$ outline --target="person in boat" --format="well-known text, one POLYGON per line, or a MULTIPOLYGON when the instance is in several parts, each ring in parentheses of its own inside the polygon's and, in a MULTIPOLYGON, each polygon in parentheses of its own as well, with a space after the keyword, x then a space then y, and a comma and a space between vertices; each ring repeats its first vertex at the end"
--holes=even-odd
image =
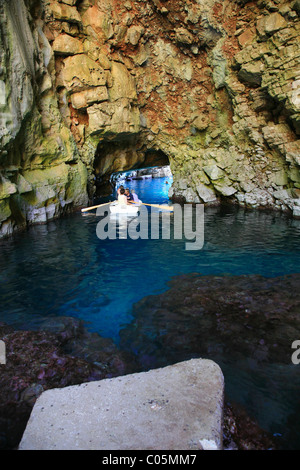
POLYGON ((125 191, 124 187, 118 189, 120 189, 120 194, 118 196, 118 204, 125 205, 129 204, 128 203, 128 200, 126 194, 125 196, 125 191))
POLYGON ((138 203, 139 203, 139 199, 137 194, 136 194, 135 190, 131 190, 131 193, 133 198, 133 202, 138 203))
POLYGON ((129 188, 126 188, 125 190, 125 194, 127 198, 127 199, 129 202, 133 202, 134 200, 133 195, 131 193, 129 188))
POLYGON ((124 187, 125 186, 121 185, 120 186, 117 190, 117 198, 120 194, 121 189, 124 189, 124 187))

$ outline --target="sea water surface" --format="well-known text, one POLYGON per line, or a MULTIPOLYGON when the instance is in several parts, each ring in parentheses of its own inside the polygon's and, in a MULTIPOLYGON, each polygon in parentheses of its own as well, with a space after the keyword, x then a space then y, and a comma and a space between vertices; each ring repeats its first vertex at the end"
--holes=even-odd
MULTIPOLYGON (((78 213, 44 225, 31 227, 24 233, 16 234, 13 238, 0 241, 0 289, 1 309, 0 320, 21 329, 38 329, 48 317, 69 316, 82 319, 90 331, 98 332, 102 336, 112 338, 118 345, 120 332, 133 321, 132 305, 144 297, 166 291, 168 287, 167 283, 174 275, 197 272, 206 275, 243 275, 258 274, 269 278, 300 272, 300 221, 276 212, 248 211, 228 206, 205 209, 204 228, 204 247, 197 251, 186 251, 185 240, 140 240, 122 239, 112 240, 97 239, 96 230, 99 221, 95 211, 84 214, 78 213)), ((293 436, 284 440, 288 417, 295 414, 299 408, 300 376, 300 366, 289 365, 287 371, 278 366, 278 370, 250 370, 246 367, 237 371, 233 360, 231 364, 223 364, 227 392, 231 397, 247 406, 265 429, 282 437, 285 447, 300 448, 300 425, 293 425, 293 436), (250 388, 252 392, 251 405, 248 401, 250 388), (286 387, 287 380, 293 381, 286 387), (269 380, 264 380, 265 373, 269 380)), ((168 191, 172 181, 170 177, 127 182, 134 189, 144 203, 168 203, 168 191)))

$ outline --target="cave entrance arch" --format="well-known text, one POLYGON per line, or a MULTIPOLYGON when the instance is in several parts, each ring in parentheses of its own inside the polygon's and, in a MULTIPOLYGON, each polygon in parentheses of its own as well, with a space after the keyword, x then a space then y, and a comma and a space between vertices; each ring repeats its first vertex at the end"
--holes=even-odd
POLYGON ((135 170, 131 170, 126 172, 120 172, 112 174, 111 179, 111 183, 115 190, 121 185, 126 186, 130 185, 130 182, 138 180, 143 180, 147 179, 148 181, 153 179, 165 177, 172 181, 172 175, 170 165, 164 166, 149 167, 135 170))
POLYGON ((114 182, 111 178, 113 174, 128 172, 132 170, 143 170, 156 167, 165 167, 170 165, 169 157, 160 149, 148 149, 138 148, 135 142, 130 142, 101 142, 98 146, 95 155, 93 169, 94 173, 95 193, 95 197, 102 197, 109 196, 114 190, 114 182))

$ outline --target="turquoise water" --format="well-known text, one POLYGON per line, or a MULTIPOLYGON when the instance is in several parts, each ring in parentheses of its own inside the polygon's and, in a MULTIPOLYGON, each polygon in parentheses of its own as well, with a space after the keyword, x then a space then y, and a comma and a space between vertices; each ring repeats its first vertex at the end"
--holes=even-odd
MULTIPOLYGON (((90 329, 118 341, 119 330, 132 319, 131 314, 132 304, 147 295, 164 291, 167 287, 166 283, 173 276, 181 273, 198 272, 205 274, 259 274, 272 277, 299 271, 299 247, 300 221, 290 219, 282 215, 232 209, 209 208, 205 212, 205 244, 201 251, 185 251, 185 240, 120 240, 98 240, 96 233, 98 219, 94 211, 85 215, 77 214, 45 225, 32 227, 24 234, 18 234, 12 239, 1 242, 0 279, 1 319, 21 328, 36 327, 47 316, 71 316, 84 319, 90 329)), ((168 177, 150 181, 132 181, 130 186, 136 189, 142 202, 168 203, 168 177)))
MULTIPOLYGON (((96 235, 96 228, 99 221, 94 212, 84 215, 80 213, 52 222, 47 225, 31 227, 28 231, 0 242, 0 288, 1 310, 0 320, 22 329, 37 329, 48 317, 69 316, 83 319, 90 330, 119 342, 119 332, 133 320, 132 305, 146 296, 162 292, 168 288, 167 283, 172 276, 183 273, 198 272, 206 275, 227 274, 258 274, 269 277, 299 272, 300 262, 299 238, 300 234, 300 221, 292 219, 283 214, 241 210, 231 207, 205 208, 205 241, 202 251, 185 251, 185 240, 99 240, 96 235)), ((168 192, 171 181, 170 177, 157 179, 130 182, 130 187, 134 188, 143 202, 156 203, 168 203, 168 192)), ((237 375, 232 367, 227 373, 230 381, 228 386, 235 398, 242 398, 249 386, 249 370, 237 375)), ((252 371, 255 376, 251 383, 262 380, 260 373, 252 371)), ((266 386, 257 384, 260 390, 266 386)))

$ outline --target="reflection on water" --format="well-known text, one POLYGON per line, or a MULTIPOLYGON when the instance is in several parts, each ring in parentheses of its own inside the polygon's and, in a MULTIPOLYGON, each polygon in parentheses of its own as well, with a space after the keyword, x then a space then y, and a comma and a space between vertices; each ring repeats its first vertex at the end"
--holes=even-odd
MULTIPOLYGON (((164 239, 152 240, 131 239, 99 240, 96 235, 97 218, 93 212, 84 216, 78 214, 41 226, 32 227, 25 233, 17 234, 14 238, 0 242, 0 278, 1 320, 21 329, 34 329, 43 324, 46 317, 69 316, 84 319, 88 328, 106 337, 111 337, 119 344, 119 333, 134 320, 133 305, 146 296, 165 292, 168 288, 167 284, 173 275, 195 272, 205 275, 260 275, 271 278, 299 272, 299 246, 300 222, 278 213, 238 210, 229 206, 228 208, 205 208, 205 239, 203 249, 199 251, 185 251, 185 240, 164 239)), ((268 427, 272 418, 265 417, 276 401, 279 415, 283 414, 285 419, 278 418, 280 423, 284 422, 293 430, 297 424, 288 422, 287 412, 284 408, 285 397, 298 381, 293 382, 292 376, 298 376, 300 369, 291 366, 287 364, 283 367, 279 364, 261 369, 249 366, 249 360, 246 356, 226 369, 225 379, 227 390, 236 399, 244 400, 250 380, 253 385, 251 401, 256 402, 256 396, 265 397, 265 407, 263 400, 259 399, 259 409, 252 408, 268 427), (272 379, 264 382, 265 373, 272 379)), ((168 203, 168 186, 163 178, 152 181, 137 181, 130 183, 144 202, 157 203, 168 203)), ((299 400, 294 400, 295 412, 299 409, 299 400)), ((272 433, 278 428, 272 423, 272 433)))

